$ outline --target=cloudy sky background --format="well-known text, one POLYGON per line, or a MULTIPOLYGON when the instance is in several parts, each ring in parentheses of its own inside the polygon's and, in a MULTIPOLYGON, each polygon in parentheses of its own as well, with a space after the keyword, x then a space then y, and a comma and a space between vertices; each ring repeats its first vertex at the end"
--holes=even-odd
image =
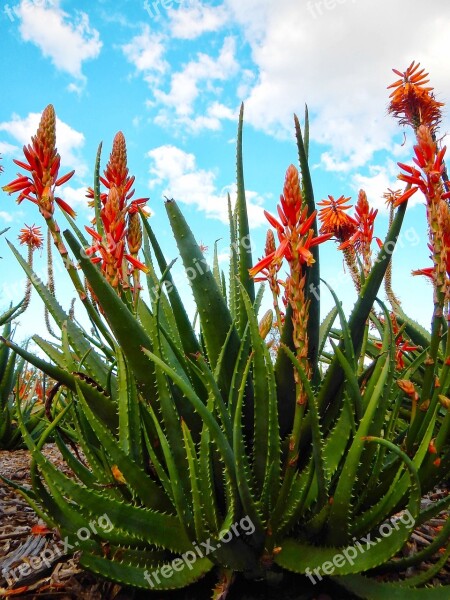
MULTIPOLYGON (((311 164, 316 200, 343 194, 355 200, 359 189, 364 187, 371 203, 380 210, 375 233, 382 238, 386 231, 387 217, 382 196, 387 188, 399 189, 397 161, 410 161, 413 138, 385 114, 388 100, 387 86, 396 78, 391 69, 405 70, 412 60, 418 61, 428 70, 439 101, 450 101, 450 80, 446 58, 450 55, 450 4, 445 0, 435 0, 426 7, 418 0, 299 0, 147 1, 28 0, 1 5, 1 59, 0 151, 5 172, 1 176, 2 186, 15 177, 17 169, 11 158, 21 158, 21 147, 35 132, 42 109, 53 102, 57 113, 57 145, 62 158, 62 171, 76 168, 76 175, 64 188, 63 198, 77 210, 79 226, 87 224, 91 214, 86 204, 85 188, 92 184, 95 153, 99 142, 104 141, 103 167, 107 160, 115 133, 122 129, 127 139, 130 172, 136 175, 137 196, 151 196, 152 222, 168 258, 177 256, 162 202, 164 194, 179 201, 197 237, 212 250, 215 240, 221 238, 218 249, 225 268, 227 256, 226 195, 235 193, 235 139, 239 104, 245 101, 244 166, 255 261, 262 253, 266 228, 263 208, 274 212, 288 164, 297 162, 292 113, 302 116, 307 102, 311 120, 311 164)), ((406 311, 427 327, 431 316, 431 290, 425 281, 410 276, 411 269, 429 266, 423 199, 417 194, 410 203, 398 251, 394 254, 394 287, 406 311)), ((20 298, 26 281, 2 237, 0 244, 0 307, 20 298)), ((333 285, 348 311, 356 298, 349 278, 342 272, 342 259, 332 242, 322 250, 322 276, 333 285)), ((17 207, 13 198, 1 192, 0 227, 10 227, 7 237, 14 242, 23 223, 43 225, 35 206, 26 201, 17 207)), ((42 305, 35 297, 30 310, 21 319, 20 336, 44 331, 42 305)), ((67 309, 73 294, 61 268, 56 265, 58 300, 67 309)), ((181 266, 176 264, 173 276, 189 298, 181 266)), ((45 280, 45 257, 39 258, 36 268, 45 280)), ((441 128, 442 137, 450 130, 447 110, 441 128)), ((331 300, 324 295, 324 309, 331 307, 331 300)), ((60 213, 56 218, 64 227, 64 218, 60 213)))

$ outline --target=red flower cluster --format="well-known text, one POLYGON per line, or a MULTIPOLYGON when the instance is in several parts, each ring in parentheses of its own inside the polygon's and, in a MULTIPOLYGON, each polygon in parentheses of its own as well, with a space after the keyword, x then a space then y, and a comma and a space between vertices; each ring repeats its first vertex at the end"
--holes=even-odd
POLYGON ((41 228, 34 225, 30 226, 25 225, 20 231, 19 240, 21 245, 26 245, 30 248, 35 249, 40 249, 43 244, 43 237, 41 232, 41 228))
MULTIPOLYGON (((98 252, 101 256, 93 256, 92 261, 100 263, 107 279, 115 288, 120 284, 125 287, 129 287, 126 278, 127 270, 126 261, 130 262, 132 267, 147 272, 147 267, 136 258, 142 240, 139 219, 133 217, 138 217, 139 207, 145 204, 149 198, 139 198, 127 204, 134 194, 132 187, 134 182, 134 176, 129 176, 125 138, 122 132, 118 132, 114 139, 109 161, 104 172, 104 176, 99 178, 109 192, 100 194, 102 207, 100 214, 103 232, 97 225, 98 231, 91 227, 85 227, 94 240, 93 245, 87 250, 88 254, 93 255, 98 252), (127 229, 127 216, 128 218, 128 232, 127 229)), ((88 197, 94 198, 93 189, 88 189, 88 197)))
POLYGON ((320 231, 321 234, 331 233, 338 241, 342 243, 348 240, 356 232, 357 222, 346 212, 350 209, 352 205, 346 204, 350 199, 342 195, 337 200, 332 196, 328 194, 328 200, 325 199, 317 203, 321 208, 318 215, 322 225, 320 231))
POLYGON ((391 100, 388 108, 388 112, 398 119, 400 124, 405 125, 410 125, 416 130, 421 125, 429 126, 432 131, 437 127, 441 119, 441 108, 444 104, 436 101, 434 96, 432 87, 423 87, 429 82, 428 75, 423 69, 419 70, 420 64, 413 61, 404 73, 394 69, 393 70, 400 78, 388 87, 388 89, 394 88, 390 96, 391 100))
POLYGON ((446 145, 437 151, 436 144, 428 127, 424 126, 420 126, 417 131, 417 145, 414 146, 415 157, 413 157, 413 161, 419 168, 407 165, 403 163, 398 163, 399 167, 405 171, 405 173, 401 173, 398 178, 407 183, 411 184, 411 188, 395 201, 394 206, 398 206, 409 198, 419 189, 420 189, 426 198, 428 204, 438 199, 446 199, 450 198, 450 192, 442 193, 440 182, 442 176, 444 172, 444 158, 446 150, 446 145))
POLYGON ((294 257, 302 264, 311 265, 314 261, 310 248, 332 237, 329 233, 315 237, 313 235, 312 225, 316 216, 316 210, 308 217, 308 208, 303 206, 301 194, 297 192, 298 186, 298 172, 293 164, 287 168, 284 192, 280 197, 280 202, 277 207, 279 221, 265 210, 264 213, 270 224, 276 229, 280 244, 277 249, 272 251, 257 263, 250 271, 252 278, 272 263, 281 263, 284 257, 290 263, 294 257))
POLYGON ((355 208, 355 215, 354 219, 355 225, 355 232, 338 248, 344 249, 350 245, 361 251, 361 253, 368 252, 374 236, 374 223, 378 210, 370 207, 367 198, 366 194, 363 190, 359 190, 358 199, 355 208))
POLYGON ((38 130, 35 136, 32 136, 31 144, 22 148, 26 162, 13 159, 16 164, 31 174, 29 175, 18 174, 18 178, 1 189, 9 194, 21 192, 16 201, 20 204, 25 198, 36 204, 45 219, 50 219, 54 212, 54 201, 70 216, 74 217, 75 213, 69 205, 60 198, 55 196, 55 189, 68 181, 73 176, 74 170, 59 178, 58 177, 61 159, 56 147, 56 119, 54 107, 50 104, 45 109, 42 114, 38 130))
MULTIPOLYGON (((404 357, 408 352, 412 352, 419 349, 419 347, 412 344, 403 338, 395 314, 391 312, 390 317, 392 325, 393 333, 395 337, 396 353, 395 352, 396 365, 396 369, 402 371, 405 367, 404 357)), ((383 344, 380 342, 375 342, 376 347, 381 348, 383 344)), ((404 388, 399 384, 402 389, 404 388)))

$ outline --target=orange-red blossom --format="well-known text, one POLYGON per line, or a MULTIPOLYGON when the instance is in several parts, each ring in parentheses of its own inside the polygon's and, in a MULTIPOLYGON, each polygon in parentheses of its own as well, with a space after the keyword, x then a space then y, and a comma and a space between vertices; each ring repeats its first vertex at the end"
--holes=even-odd
POLYGON ((41 232, 41 228, 34 225, 30 226, 26 225, 20 230, 20 234, 18 237, 21 245, 25 245, 32 249, 38 249, 42 248, 43 242, 43 237, 41 232))
POLYGON ((374 237, 374 222, 378 212, 378 209, 374 209, 370 207, 365 192, 361 189, 358 194, 358 199, 355 208, 355 215, 354 220, 356 224, 354 233, 338 247, 344 249, 349 246, 351 246, 360 251, 362 255, 370 252, 370 246, 374 237))
MULTIPOLYGON (((289 186, 285 185, 284 194, 280 196, 280 202, 277 207, 279 220, 266 211, 264 213, 268 221, 276 230, 280 243, 278 247, 263 258, 249 271, 251 276, 255 277, 261 271, 273 263, 280 265, 284 257, 288 262, 292 262, 294 255, 301 264, 309 266, 315 262, 310 248, 315 246, 331 238, 332 234, 325 234, 314 237, 314 232, 312 227, 317 211, 308 216, 308 207, 302 205, 302 200, 294 197, 289 193, 289 186)), ((297 170, 293 164, 287 169, 286 180, 298 178, 297 170)))
POLYGON ((398 119, 401 125, 411 125, 415 131, 421 125, 427 125, 433 132, 436 128, 441 120, 441 108, 443 104, 435 100, 432 86, 424 87, 429 82, 428 75, 423 68, 419 70, 420 64, 413 61, 407 69, 403 72, 393 69, 394 73, 401 77, 387 88, 393 90, 390 96, 390 103, 388 108, 388 112, 398 119))
MULTIPOLYGON (((395 351, 396 369, 402 371, 405 367, 404 357, 408 352, 412 352, 418 350, 418 346, 412 344, 408 341, 404 339, 400 330, 395 314, 391 312, 390 316, 393 333, 395 337, 396 353, 395 351)), ((406 386, 411 384, 405 384, 403 380, 399 380, 397 383, 405 393, 410 394, 412 388, 406 386)), ((381 342, 376 342, 375 345, 378 349, 382 347, 381 342)))
POLYGON ((54 201, 69 215, 74 217, 75 213, 69 205, 60 198, 55 196, 55 189, 67 182, 74 175, 74 170, 58 178, 61 159, 56 147, 56 118, 54 108, 51 104, 44 109, 36 135, 32 137, 30 145, 22 147, 26 162, 13 159, 16 164, 30 174, 28 175, 18 173, 18 177, 1 189, 10 194, 20 192, 16 202, 20 204, 25 198, 36 204, 45 219, 50 219, 54 212, 54 201))
MULTIPOLYGON (((124 260, 128 261, 133 268, 147 272, 148 268, 136 258, 141 242, 139 224, 133 217, 139 212, 139 207, 146 203, 149 198, 139 198, 127 204, 134 194, 133 184, 135 177, 129 175, 127 164, 126 142, 122 132, 118 132, 114 139, 109 161, 104 172, 104 177, 99 178, 109 192, 100 194, 101 206, 100 216, 103 227, 103 234, 91 227, 86 227, 87 232, 93 237, 93 245, 87 249, 87 254, 94 255, 98 252, 101 256, 93 256, 91 260, 100 263, 108 281, 116 288, 120 283, 127 286, 124 260), (127 216, 128 220, 129 231, 127 231, 127 216), (130 218, 133 224, 130 229, 130 218)), ((89 188, 87 196, 93 198, 93 191, 89 188)))
POLYGON ((404 172, 399 175, 399 179, 409 184, 410 188, 402 197, 396 200, 393 206, 397 206, 419 190, 425 195, 430 240, 429 247, 431 251, 434 264, 433 269, 422 269, 414 273, 426 275, 433 279, 435 290, 439 290, 448 301, 450 290, 448 283, 448 275, 450 271, 450 222, 448 202, 450 192, 446 191, 442 179, 445 171, 444 158, 446 150, 445 146, 438 150, 433 134, 428 126, 422 125, 416 131, 417 143, 414 147, 414 155, 413 160, 416 166, 410 166, 402 163, 398 164, 404 172))
POLYGON ((328 194, 328 198, 316 203, 322 207, 319 212, 319 219, 322 224, 320 230, 321 234, 331 233, 341 243, 345 242, 355 233, 357 225, 356 221, 346 212, 353 206, 346 203, 351 199, 342 195, 337 199, 328 194))
MULTIPOLYGON (((250 275, 254 277, 262 271, 265 275, 273 275, 273 266, 278 267, 284 258, 289 262, 289 274, 285 283, 285 292, 283 302, 290 305, 292 309, 293 341, 296 348, 298 360, 303 364, 307 373, 309 372, 307 327, 309 315, 309 300, 305 294, 306 268, 314 263, 314 259, 311 248, 332 237, 332 233, 316 236, 312 227, 317 211, 308 216, 308 208, 304 203, 301 192, 298 172, 294 165, 290 165, 287 169, 283 191, 277 208, 279 220, 265 211, 265 215, 269 222, 276 230, 280 244, 277 248, 268 253, 269 247, 266 248, 266 256, 259 261, 250 271, 250 275)), ((295 373, 297 388, 297 405, 302 405, 307 401, 297 373, 295 373)), ((290 449, 290 461, 295 456, 297 440, 290 449)))
MULTIPOLYGON (((415 164, 419 166, 420 170, 415 167, 402 163, 398 163, 399 167, 406 173, 401 173, 397 178, 413 186, 400 197, 396 199, 394 203, 394 208, 403 203, 420 189, 429 203, 435 199, 436 195, 436 184, 439 183, 444 171, 444 158, 446 151, 446 146, 442 147, 433 157, 433 150, 432 146, 429 142, 429 136, 424 135, 422 136, 418 135, 418 144, 414 146, 415 157, 412 158, 415 164), (432 164, 428 162, 434 157, 432 164)), ((450 198, 450 192, 446 192, 439 195, 441 199, 446 199, 450 198)), ((425 134, 425 126, 420 126, 418 134, 421 128, 425 134)))

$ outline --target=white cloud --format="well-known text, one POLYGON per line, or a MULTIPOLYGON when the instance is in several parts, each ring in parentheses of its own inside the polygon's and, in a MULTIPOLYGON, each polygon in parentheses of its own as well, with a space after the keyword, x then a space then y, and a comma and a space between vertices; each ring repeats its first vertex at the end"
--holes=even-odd
POLYGON ((174 117, 171 111, 166 109, 161 109, 153 121, 158 125, 165 127, 176 125, 180 126, 180 130, 184 132, 188 131, 194 134, 206 129, 213 131, 217 131, 221 129, 223 120, 230 120, 234 122, 238 119, 238 109, 234 110, 218 102, 212 102, 206 109, 205 114, 201 114, 192 117, 186 116, 174 117))
POLYGON ((20 149, 18 146, 8 143, 9 142, 0 141, 0 154, 4 155, 7 154, 14 154, 20 151, 20 149))
MULTIPOLYGON (((35 44, 41 51, 44 57, 49 57, 57 69, 67 73, 73 77, 79 82, 84 83, 85 77, 82 72, 82 66, 84 61, 95 58, 99 55, 102 45, 98 31, 90 26, 88 14, 76 10, 74 17, 62 10, 59 5, 59 0, 45 0, 39 3, 22 0, 14 11, 21 21, 19 28, 20 33, 23 40, 35 44)), ((69 91, 79 91, 79 86, 71 86, 69 91)))
POLYGON ((13 217, 10 212, 4 211, 0 211, 0 219, 5 222, 9 223, 13 221, 13 217))
POLYGON ((208 108, 208 115, 212 117, 216 117, 218 119, 222 120, 226 119, 227 120, 236 121, 238 117, 238 111, 231 109, 225 105, 219 102, 213 102, 208 108))
MULTIPOLYGON (((388 160, 385 166, 375 165, 369 166, 369 175, 363 175, 359 173, 355 173, 352 178, 351 186, 355 191, 354 199, 356 204, 357 193, 361 188, 366 192, 370 205, 382 212, 388 213, 387 208, 383 195, 388 189, 395 190, 405 190, 405 184, 397 179, 399 170, 395 162, 388 160)), ((424 197, 419 191, 410 198, 408 205, 410 207, 424 203, 424 197)))
POLYGON ((226 263, 228 263, 230 259, 230 251, 228 250, 224 250, 226 251, 219 252, 218 255, 218 260, 219 264, 226 263))
POLYGON ((200 91, 199 85, 202 81, 206 84, 211 83, 215 80, 225 81, 237 72, 238 65, 235 59, 235 53, 236 47, 234 37, 225 38, 223 46, 217 59, 215 60, 205 53, 198 53, 197 60, 190 61, 183 70, 177 72, 172 75, 170 92, 166 93, 156 89, 155 96, 158 101, 174 108, 178 115, 189 115, 193 113, 194 107, 194 103, 199 95, 200 91))
MULTIPOLYGON (((293 129, 292 113, 302 114, 305 101, 309 104, 311 120, 311 138, 329 148, 323 159, 323 167, 333 170, 349 170, 367 164, 378 150, 392 151, 392 139, 398 128, 394 121, 385 115, 389 96, 386 87, 397 77, 391 72, 392 67, 404 70, 414 58, 430 71, 432 84, 438 92, 438 99, 450 99, 450 86, 446 64, 442 57, 450 55, 450 4, 445 0, 435 0, 424 12, 421 0, 411 0, 407 3, 388 0, 337 0, 333 2, 303 2, 260 0, 223 0, 240 27, 250 47, 253 61, 258 71, 258 77, 245 98, 247 122, 272 135, 291 137, 293 129), (398 33, 417 31, 417 14, 420 14, 420 44, 416 36, 398 33)), ((448 120, 443 129, 450 128, 448 120)))
POLYGON ((208 6, 197 1, 195 2, 190 2, 188 6, 182 6, 178 8, 173 8, 168 11, 170 23, 171 36, 175 38, 192 40, 208 32, 215 32, 224 26, 228 19, 228 13, 224 5, 214 6, 208 6))
POLYGON ((64 201, 68 203, 76 212, 81 209, 85 209, 88 208, 88 202, 89 200, 86 196, 87 186, 82 186, 75 188, 65 184, 61 190, 60 195, 64 201))
POLYGON ((224 5, 238 23, 242 24, 247 40, 252 40, 257 44, 265 38, 268 21, 271 16, 271 9, 275 8, 279 4, 274 4, 272 0, 245 0, 245 3, 241 0, 225 0, 224 5))
POLYGON ((142 74, 149 85, 151 86, 158 82, 161 75, 165 73, 168 68, 168 64, 164 59, 165 46, 163 36, 155 33, 151 31, 148 25, 144 25, 141 33, 133 37, 130 42, 120 47, 128 61, 134 65, 137 73, 142 74))
MULTIPOLYGON (((58 152, 60 153, 62 170, 60 172, 62 176, 64 169, 75 169, 78 176, 82 177, 87 173, 88 169, 86 164, 80 154, 82 148, 85 140, 84 135, 71 127, 66 123, 57 118, 56 121, 56 135, 58 152)), ((14 113, 10 121, 0 123, 0 131, 5 131, 22 145, 29 144, 31 140, 31 136, 36 134, 41 116, 41 113, 29 113, 27 117, 21 118, 14 113)))
MULTIPOLYGON (((236 189, 234 185, 228 186, 222 189, 218 189, 216 181, 216 175, 213 171, 197 168, 195 154, 188 153, 173 145, 164 145, 150 151, 146 154, 151 160, 150 173, 151 177, 150 184, 151 189, 158 186, 163 188, 163 195, 194 207, 201 212, 205 213, 206 217, 218 219, 224 223, 228 223, 227 192, 230 192, 232 200, 236 195, 236 189)), ((249 218, 253 227, 263 224, 266 220, 263 214, 263 200, 256 192, 246 191, 247 203, 249 218)))
POLYGON ((223 45, 217 58, 215 59, 204 53, 198 53, 196 60, 189 61, 182 70, 172 74, 169 92, 165 92, 160 89, 154 90, 155 100, 161 107, 155 119, 156 123, 160 125, 182 125, 187 129, 193 132, 197 132, 202 129, 216 130, 220 128, 221 120, 225 118, 234 118, 233 111, 222 104, 210 100, 211 96, 218 94, 221 90, 214 87, 218 83, 226 82, 238 72, 239 66, 235 58, 236 50, 236 43, 234 38, 230 36, 224 39, 223 45), (208 99, 202 114, 195 114, 197 106, 197 101, 202 100, 200 96, 205 94, 208 99))

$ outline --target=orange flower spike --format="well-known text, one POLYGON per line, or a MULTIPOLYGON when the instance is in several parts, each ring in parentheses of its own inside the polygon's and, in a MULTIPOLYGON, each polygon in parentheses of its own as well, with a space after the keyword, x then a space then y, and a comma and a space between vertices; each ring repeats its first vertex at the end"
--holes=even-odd
POLYGON ((332 233, 338 241, 342 242, 349 238, 356 228, 356 222, 346 211, 350 209, 352 205, 347 204, 351 197, 346 198, 342 195, 336 201, 332 195, 328 195, 328 200, 323 200, 317 205, 324 207, 320 209, 318 216, 321 223, 320 233, 332 233))
POLYGON ((38 249, 42 248, 43 242, 43 236, 41 232, 41 228, 34 225, 30 226, 25 225, 25 227, 20 230, 20 234, 18 237, 21 245, 26 245, 33 249, 38 249))
MULTIPOLYGON (((308 208, 303 206, 298 171, 294 165, 290 165, 286 172, 283 193, 280 197, 280 203, 277 207, 278 214, 281 222, 265 210, 265 215, 270 224, 276 229, 280 243, 276 251, 273 233, 268 234, 271 238, 266 238, 266 254, 249 272, 252 278, 262 272, 265 278, 275 277, 276 273, 268 274, 271 267, 276 266, 279 270, 283 257, 291 264, 291 272, 295 269, 294 264, 300 266, 304 264, 311 265, 314 261, 309 248, 331 238, 332 234, 328 233, 314 238, 312 226, 316 215, 316 210, 308 217, 308 208)), ((274 288, 278 289, 278 282, 274 288)))
POLYGON ((303 201, 302 198, 300 188, 298 172, 297 168, 291 164, 288 168, 286 172, 283 194, 280 198, 282 210, 286 218, 286 226, 290 229, 294 229, 297 225, 302 208, 303 201))
POLYGON ((404 192, 400 189, 394 190, 388 188, 386 192, 383 195, 385 202, 388 207, 395 207, 395 204, 398 199, 402 198, 404 192))
POLYGON ((363 190, 359 190, 358 199, 355 209, 355 220, 357 227, 352 237, 345 243, 340 245, 340 249, 350 245, 354 246, 361 251, 361 246, 369 246, 373 239, 374 223, 378 210, 369 207, 366 194, 363 190))
POLYGON ((406 172, 399 175, 399 179, 408 183, 412 186, 405 194, 403 198, 397 199, 396 206, 419 189, 425 196, 430 241, 429 245, 434 263, 434 269, 423 269, 413 272, 416 274, 431 275, 435 292, 440 296, 439 304, 450 299, 450 288, 448 277, 450 262, 450 221, 447 200, 450 195, 445 189, 442 180, 442 175, 444 171, 444 163, 445 147, 438 150, 433 131, 427 125, 420 125, 416 132, 417 144, 414 149, 415 153, 414 161, 420 169, 399 163, 400 167, 406 172))
POLYGON ((409 67, 403 73, 395 69, 392 70, 402 78, 389 85, 388 89, 394 89, 390 95, 390 103, 388 108, 388 112, 398 119, 401 125, 411 125, 415 131, 421 125, 425 125, 434 131, 441 120, 441 108, 443 104, 435 100, 432 87, 423 87, 429 82, 427 73, 425 73, 424 69, 418 70, 420 65, 413 61, 409 67))
POLYGON ((360 228, 361 234, 361 241, 363 244, 370 245, 373 239, 374 223, 378 211, 370 207, 368 202, 366 193, 362 190, 359 190, 358 199, 355 209, 356 215, 356 220, 360 228))
POLYGON ((267 256, 275 252, 276 248, 275 240, 273 232, 269 229, 267 232, 266 236, 265 251, 265 255, 267 256))
POLYGON ((140 223, 140 218, 138 213, 134 212, 128 215, 128 225, 127 238, 128 248, 131 255, 137 256, 142 244, 142 231, 140 223))
MULTIPOLYGON (((125 138, 122 132, 120 131, 115 135, 109 161, 106 167, 102 181, 108 189, 112 183, 124 192, 129 179, 128 177, 127 154, 125 138)), ((134 178, 132 178, 131 185, 133 184, 134 178)))
MULTIPOLYGON (((20 231, 18 238, 21 245, 26 245, 28 248, 27 262, 31 269, 33 268, 33 254, 36 249, 42 248, 43 242, 43 236, 41 232, 41 228, 34 225, 30 226, 25 225, 20 231)), ((32 287, 31 279, 28 277, 26 284, 24 301, 19 314, 23 313, 28 307, 31 299, 32 287)))
POLYGON ((36 135, 32 137, 30 145, 22 147, 26 162, 13 159, 16 164, 30 173, 30 175, 17 175, 19 177, 1 189, 9 194, 21 192, 16 200, 20 204, 25 198, 38 205, 40 211, 46 220, 50 219, 54 212, 54 204, 55 200, 63 210, 72 216, 76 216, 74 211, 64 202, 59 198, 54 197, 55 189, 68 181, 73 176, 74 170, 59 178, 58 173, 61 159, 56 148, 56 115, 53 107, 50 103, 43 111, 36 135))
MULTIPOLYGON (((92 228, 85 227, 94 239, 92 246, 87 250, 93 262, 101 262, 101 267, 106 278, 113 287, 125 289, 129 287, 126 259, 131 266, 135 284, 134 289, 136 294, 139 287, 139 278, 136 270, 148 272, 147 266, 136 258, 142 243, 142 234, 139 216, 139 208, 147 202, 148 198, 139 198, 127 204, 134 193, 132 188, 135 178, 129 175, 127 164, 127 154, 125 138, 120 130, 114 137, 111 153, 103 175, 100 179, 109 192, 99 194, 102 206, 100 215, 104 231, 103 237, 92 228), (100 257, 95 256, 96 251, 100 253, 100 257), (126 218, 128 214, 128 231, 126 218)), ((93 191, 90 187, 87 192, 87 197, 93 199, 94 195, 93 191)))

